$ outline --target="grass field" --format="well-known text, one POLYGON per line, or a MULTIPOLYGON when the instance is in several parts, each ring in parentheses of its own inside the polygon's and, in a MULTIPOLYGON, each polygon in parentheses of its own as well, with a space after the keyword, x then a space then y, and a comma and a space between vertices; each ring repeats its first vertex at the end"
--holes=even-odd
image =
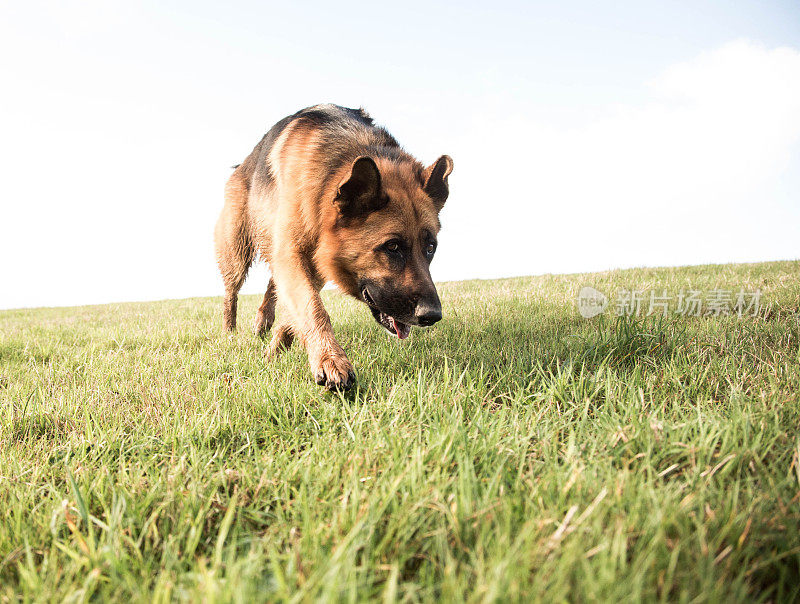
POLYGON ((441 284, 445 321, 403 343, 387 337, 362 305, 329 291, 324 295, 338 335, 359 373, 359 388, 345 396, 326 393, 312 382, 303 351, 296 347, 269 365, 260 358, 265 344, 247 332, 259 300, 245 296, 239 309, 241 331, 231 338, 221 332, 221 298, 0 312, 0 600, 337 600, 434 601, 573 600, 787 601, 800 599, 800 314, 800 262, 774 262, 441 284), (585 284, 609 294, 621 288, 762 290, 760 316, 616 319, 611 311, 589 320, 579 317, 574 299, 585 284))

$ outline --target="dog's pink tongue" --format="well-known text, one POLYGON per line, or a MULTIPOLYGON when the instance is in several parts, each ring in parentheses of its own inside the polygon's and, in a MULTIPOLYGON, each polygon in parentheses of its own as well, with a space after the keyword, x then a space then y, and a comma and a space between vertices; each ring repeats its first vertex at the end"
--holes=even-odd
POLYGON ((404 340, 410 335, 411 329, 410 325, 405 324, 401 322, 397 321, 392 317, 389 317, 393 328, 399 339, 404 340))

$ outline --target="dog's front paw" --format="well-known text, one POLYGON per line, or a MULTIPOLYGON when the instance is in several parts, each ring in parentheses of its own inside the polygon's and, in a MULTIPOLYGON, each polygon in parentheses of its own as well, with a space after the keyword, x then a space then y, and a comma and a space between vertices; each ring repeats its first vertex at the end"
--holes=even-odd
POLYGON ((316 368, 312 368, 315 378, 316 384, 323 385, 330 391, 347 391, 355 384, 356 376, 352 365, 344 355, 331 355, 323 357, 316 368))

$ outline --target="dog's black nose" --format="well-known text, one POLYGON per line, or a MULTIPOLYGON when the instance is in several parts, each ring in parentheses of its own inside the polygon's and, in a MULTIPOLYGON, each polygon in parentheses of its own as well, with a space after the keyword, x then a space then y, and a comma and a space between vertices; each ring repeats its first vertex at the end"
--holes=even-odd
POLYGON ((442 313, 440 305, 422 301, 423 302, 418 303, 415 312, 415 316, 420 326, 430 326, 442 319, 442 313))

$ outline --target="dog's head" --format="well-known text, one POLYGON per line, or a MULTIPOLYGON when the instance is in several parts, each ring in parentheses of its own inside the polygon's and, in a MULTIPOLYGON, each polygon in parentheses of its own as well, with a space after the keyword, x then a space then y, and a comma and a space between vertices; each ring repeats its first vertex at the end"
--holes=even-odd
POLYGON ((442 318, 441 304, 430 273, 430 264, 435 254, 440 226, 438 215, 448 197, 448 177, 453 168, 452 159, 444 155, 426 169, 407 161, 398 162, 382 158, 358 157, 336 190, 335 203, 337 207, 335 265, 334 269, 339 287, 368 305, 376 321, 388 331, 402 339, 408 337, 412 326, 431 326, 442 318))

